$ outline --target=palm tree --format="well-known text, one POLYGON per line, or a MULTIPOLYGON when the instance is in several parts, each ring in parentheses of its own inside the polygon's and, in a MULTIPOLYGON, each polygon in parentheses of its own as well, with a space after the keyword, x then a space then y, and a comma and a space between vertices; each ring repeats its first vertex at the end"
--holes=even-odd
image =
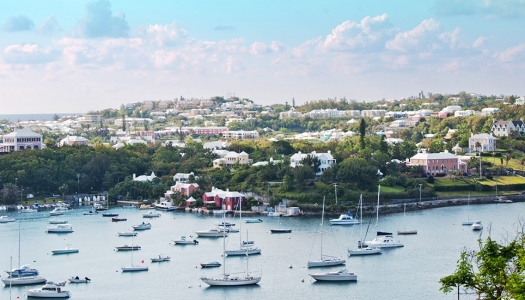
POLYGON ((64 184, 58 188, 59 191, 62 195, 63 200, 65 198, 65 194, 68 190, 68 185, 66 184, 64 184))

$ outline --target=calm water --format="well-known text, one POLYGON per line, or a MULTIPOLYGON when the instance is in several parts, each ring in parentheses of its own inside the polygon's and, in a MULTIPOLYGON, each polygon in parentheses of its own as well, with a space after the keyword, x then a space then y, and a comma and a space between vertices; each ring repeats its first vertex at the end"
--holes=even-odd
MULTIPOLYGON (((454 293, 446 295, 439 291, 439 278, 452 273, 462 247, 475 248, 478 234, 460 224, 469 217, 482 220, 487 234, 487 228, 492 224, 492 237, 499 239, 507 236, 507 231, 514 232, 525 203, 513 203, 442 208, 396 215, 379 216, 379 227, 371 226, 371 231, 379 230, 418 229, 418 235, 396 237, 405 244, 404 248, 385 250, 381 256, 347 257, 347 268, 358 275, 358 283, 317 283, 307 274, 311 272, 340 269, 336 267, 309 270, 305 266, 308 260, 320 257, 319 218, 263 218, 264 222, 257 224, 242 224, 242 238, 246 239, 246 228, 249 236, 262 250, 262 255, 250 256, 248 262, 250 271, 261 270, 263 278, 258 286, 227 288, 210 288, 198 279, 204 275, 219 275, 223 268, 201 269, 199 263, 216 259, 222 262, 223 239, 199 238, 200 245, 176 246, 170 242, 184 235, 194 235, 194 231, 210 228, 222 218, 192 214, 165 212, 157 219, 143 219, 142 215, 145 211, 118 208, 112 209, 128 221, 114 223, 100 215, 83 216, 87 208, 70 209, 63 218, 71 223, 76 232, 62 235, 45 233, 50 218, 46 212, 21 214, 21 264, 30 264, 50 281, 64 281, 72 276, 89 277, 93 281, 88 284, 67 284, 66 289, 72 292, 72 299, 324 299, 344 298, 361 299, 458 299, 454 293), (120 273, 120 267, 130 265, 132 252, 116 252, 113 248, 133 241, 143 249, 133 253, 133 261, 139 264, 142 260, 149 265, 149 272, 133 273, 120 273), (152 230, 139 232, 137 237, 118 237, 116 233, 144 220, 152 222, 152 230), (64 248, 67 243, 81 250, 78 254, 52 255, 50 250, 64 248), (149 263, 150 259, 160 254, 172 256, 171 262, 149 263), (270 234, 270 228, 293 228, 292 234, 270 234)), ((325 222, 323 253, 330 255, 346 257, 346 250, 350 247, 355 248, 360 234, 360 226, 330 226, 325 222)), ((18 265, 18 223, 0 224, 0 267, 4 270, 10 269, 10 256, 14 267, 18 265)), ((226 261, 227 273, 245 272, 247 262, 245 257, 228 257, 226 261)), ((238 248, 240 233, 233 233, 227 239, 226 249, 238 248)), ((12 287, 12 299, 24 299, 27 287, 12 287)), ((0 289, 0 299, 9 299, 10 291, 8 286, 0 289)), ((462 295, 461 299, 474 299, 473 295, 462 295)), ((240 224, 238 219, 227 218, 229 222, 240 224)), ((17 218, 19 214, 9 213, 17 218)))
MULTIPOLYGON (((53 120, 54 113, 48 113, 46 114, 0 114, 0 120, 7 120, 11 122, 24 121, 34 120, 41 121, 49 121, 53 120)), ((57 113, 58 117, 69 116, 80 115, 82 114, 74 113, 57 113)))

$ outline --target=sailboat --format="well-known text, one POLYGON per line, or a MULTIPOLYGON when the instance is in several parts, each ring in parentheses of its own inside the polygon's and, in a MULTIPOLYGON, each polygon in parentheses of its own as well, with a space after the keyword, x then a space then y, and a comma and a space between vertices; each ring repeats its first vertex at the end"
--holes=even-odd
MULTIPOLYGON (((226 255, 225 242, 226 238, 226 234, 223 230, 223 273, 217 277, 201 277, 200 279, 205 283, 211 286, 238 286, 253 285, 259 283, 262 277, 263 276, 258 276, 249 274, 248 269, 249 256, 246 253, 246 270, 245 274, 238 276, 232 276, 226 273, 226 261, 225 259, 226 255)), ((224 213, 223 215, 223 221, 224 219, 224 213)))
MULTIPOLYGON (((462 225, 467 226, 472 226, 474 223, 474 221, 470 220, 470 208, 469 210, 470 202, 470 191, 469 193, 467 205, 469 207, 467 208, 468 212, 467 221, 462 222, 462 225)), ((480 223, 482 222, 480 221, 479 221, 480 223)))
POLYGON ((45 283, 47 280, 43 277, 38 275, 38 270, 33 269, 26 265, 20 267, 20 254, 21 244, 20 240, 21 232, 21 224, 19 220, 19 228, 18 251, 18 268, 5 272, 10 276, 2 280, 3 283, 10 286, 15 285, 25 285, 38 284, 45 283))
MULTIPOLYGON (((365 237, 359 240, 358 247, 357 249, 348 249, 348 256, 366 255, 381 254, 382 252, 383 251, 379 248, 369 247, 363 247, 362 243, 360 242, 367 238, 365 233, 365 237)), ((362 237, 362 205, 363 207, 362 199, 362 195, 361 193, 359 202, 360 208, 360 237, 362 237)), ((370 222, 369 221, 368 228, 370 225, 370 222)), ((367 232, 368 234, 368 229, 367 227, 367 232)))
MULTIPOLYGON (((410 235, 417 234, 417 230, 406 230, 406 228, 402 229, 404 230, 398 230, 397 233, 399 235, 410 235)), ((406 203, 404 203, 404 218, 406 221, 406 203)))
POLYGON ((140 265, 134 265, 133 262, 133 251, 134 247, 131 247, 131 263, 129 267, 122 267, 122 272, 133 272, 148 271, 148 266, 140 265))
POLYGON ((307 266, 308 267, 321 267, 330 266, 341 265, 345 264, 346 261, 342 259, 331 256, 323 255, 323 236, 324 214, 325 198, 323 198, 322 216, 321 225, 320 235, 321 239, 321 256, 319 260, 308 261, 307 266))
MULTIPOLYGON (((376 238, 372 239, 371 241, 367 241, 364 243, 367 247, 386 248, 404 247, 404 245, 398 241, 395 240, 391 232, 377 231, 377 235, 376 238)), ((380 185, 378 188, 378 198, 376 216, 376 226, 378 226, 378 221, 380 198, 380 185)))
MULTIPOLYGON (((261 249, 257 247, 255 247, 250 244, 243 244, 241 237, 241 234, 239 234, 239 245, 240 243, 239 249, 225 251, 226 255, 231 256, 251 255, 255 254, 259 254, 261 253, 261 249)), ((240 217, 239 231, 241 230, 242 222, 242 211, 241 206, 242 200, 240 200, 239 203, 239 219, 240 217)), ((248 233, 247 231, 247 235, 248 237, 248 233)))

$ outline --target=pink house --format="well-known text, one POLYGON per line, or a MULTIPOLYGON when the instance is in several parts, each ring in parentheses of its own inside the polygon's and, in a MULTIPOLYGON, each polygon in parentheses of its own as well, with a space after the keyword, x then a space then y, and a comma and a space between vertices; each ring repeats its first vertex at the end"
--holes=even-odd
POLYGON ((170 190, 175 193, 175 192, 179 192, 179 193, 188 197, 195 191, 199 189, 199 185, 196 183, 187 183, 177 182, 173 187, 172 185, 170 190))
POLYGON ((434 176, 440 174, 448 174, 448 172, 456 170, 460 170, 464 173, 468 172, 467 171, 467 166, 465 162, 460 161, 459 157, 447 151, 439 153, 427 153, 425 152, 416 154, 411 158, 407 164, 407 166, 423 166, 426 174, 434 176))
POLYGON ((221 207, 224 210, 230 211, 237 206, 242 202, 242 206, 246 204, 246 199, 245 195, 235 191, 230 191, 228 190, 224 191, 218 188, 212 187, 212 192, 207 192, 203 194, 202 199, 204 204, 210 204, 214 203, 217 207, 221 207))

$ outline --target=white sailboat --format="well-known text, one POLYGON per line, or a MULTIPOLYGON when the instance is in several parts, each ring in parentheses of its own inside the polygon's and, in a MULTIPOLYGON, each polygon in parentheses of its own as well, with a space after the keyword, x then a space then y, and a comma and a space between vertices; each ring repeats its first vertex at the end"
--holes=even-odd
POLYGON ((134 265, 133 262, 133 248, 135 247, 131 247, 131 262, 130 266, 126 267, 122 267, 122 272, 133 272, 148 271, 148 266, 142 265, 134 265))
MULTIPOLYGON (((226 255, 231 256, 251 255, 255 254, 259 254, 261 253, 261 249, 250 244, 248 245, 244 245, 241 238, 241 234, 239 234, 239 247, 238 249, 225 251, 226 255)), ((241 230, 242 222, 242 216, 241 201, 239 201, 239 219, 240 217, 239 231, 241 230)), ((247 231, 247 235, 248 237, 248 233, 247 231)))
MULTIPOLYGON (((399 235, 410 235, 417 234, 417 230, 407 230, 405 226, 403 230, 398 230, 397 233, 399 235)), ((404 203, 404 219, 406 220, 406 203, 404 203)), ((406 221, 404 222, 406 223, 406 221)))
POLYGON ((45 283, 47 280, 43 277, 38 275, 38 270, 30 268, 26 265, 20 267, 20 254, 21 244, 20 240, 21 232, 21 226, 19 221, 19 228, 18 251, 18 268, 10 271, 6 271, 10 276, 1 280, 6 285, 12 286, 15 285, 25 285, 38 284, 45 283))
MULTIPOLYGON (((372 239, 371 241, 367 241, 364 243, 367 247, 384 248, 389 248, 404 247, 404 245, 398 241, 396 241, 393 237, 392 233, 388 232, 377 231, 377 235, 376 238, 372 239)), ((376 216, 376 226, 378 226, 378 219, 380 199, 380 185, 378 188, 378 198, 376 216)))
MULTIPOLYGON (((361 238, 362 236, 362 205, 363 207, 362 200, 362 195, 361 193, 359 202, 360 208, 360 240, 358 244, 358 248, 356 249, 348 249, 348 256, 366 255, 382 254, 382 251, 380 248, 370 247, 362 247, 362 243, 361 243, 366 237, 366 233, 364 238, 361 238)), ((368 228, 367 231, 368 233, 368 228)))
POLYGON ((473 220, 470 220, 470 191, 469 194, 467 204, 467 208, 468 212, 467 221, 462 222, 462 225, 467 226, 472 226, 474 224, 473 220))
POLYGON ((321 256, 319 260, 316 260, 308 261, 307 265, 309 268, 312 267, 323 267, 330 266, 341 265, 345 264, 346 261, 342 259, 335 257, 331 256, 323 255, 323 240, 324 214, 325 198, 323 198, 322 216, 321 225, 320 235, 321 243, 321 256))
POLYGON ((211 286, 240 286, 253 285, 259 283, 262 277, 263 276, 257 275, 253 275, 249 273, 248 268, 249 257, 247 254, 246 261, 246 272, 242 275, 236 276, 232 276, 226 273, 226 263, 225 256, 226 258, 225 239, 226 234, 227 233, 223 232, 223 273, 216 277, 201 277, 200 279, 205 283, 211 286))

